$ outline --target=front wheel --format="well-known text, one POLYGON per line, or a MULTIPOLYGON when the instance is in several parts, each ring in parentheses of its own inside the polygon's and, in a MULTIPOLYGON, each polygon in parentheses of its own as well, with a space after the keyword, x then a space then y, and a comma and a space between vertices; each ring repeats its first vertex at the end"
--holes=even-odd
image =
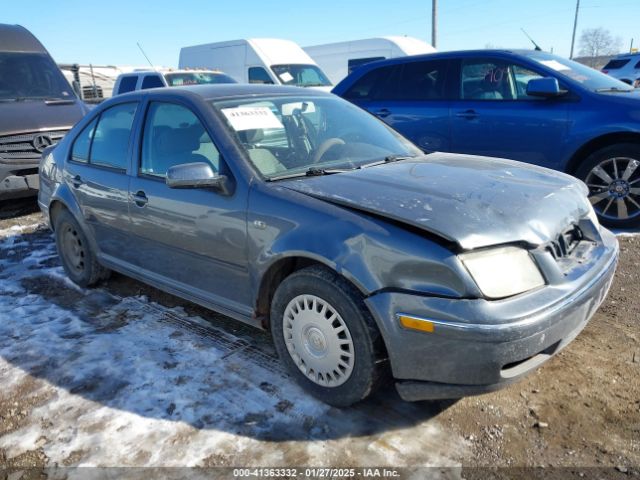
POLYGON ((619 144, 600 149, 589 156, 580 166, 576 172, 576 176, 584 181, 589 189, 589 199, 601 223, 607 227, 616 228, 631 228, 640 226, 640 145, 634 144, 619 144))
POLYGON ((382 378, 382 360, 384 350, 379 332, 359 293, 345 280, 324 267, 310 267, 299 271, 286 278, 277 289, 271 307, 271 329, 274 342, 278 354, 290 373, 301 386, 324 402, 337 407, 345 407, 364 399, 376 389, 382 378))

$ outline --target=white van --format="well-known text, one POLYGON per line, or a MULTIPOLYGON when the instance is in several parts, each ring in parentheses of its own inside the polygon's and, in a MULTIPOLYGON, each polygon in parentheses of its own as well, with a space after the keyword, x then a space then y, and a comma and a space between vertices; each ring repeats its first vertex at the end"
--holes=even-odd
POLYGON ((338 83, 359 66, 373 61, 406 56, 437 52, 434 48, 422 40, 413 37, 397 36, 372 38, 304 47, 303 49, 323 70, 334 84, 338 83))
POLYGON ((295 42, 279 39, 242 39, 238 40, 183 47, 180 52, 179 68, 211 68, 220 69, 241 83, 277 84, 319 88, 328 91, 331 87, 331 82, 313 60, 295 42))

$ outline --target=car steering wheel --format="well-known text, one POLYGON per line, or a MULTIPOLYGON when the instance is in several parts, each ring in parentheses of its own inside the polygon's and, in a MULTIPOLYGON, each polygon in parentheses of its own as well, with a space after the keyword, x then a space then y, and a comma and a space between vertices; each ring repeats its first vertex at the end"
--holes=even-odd
POLYGON ((314 151, 311 158, 310 163, 313 164, 319 163, 322 158, 329 150, 335 146, 339 145, 343 145, 346 143, 341 138, 333 137, 322 142, 314 151))

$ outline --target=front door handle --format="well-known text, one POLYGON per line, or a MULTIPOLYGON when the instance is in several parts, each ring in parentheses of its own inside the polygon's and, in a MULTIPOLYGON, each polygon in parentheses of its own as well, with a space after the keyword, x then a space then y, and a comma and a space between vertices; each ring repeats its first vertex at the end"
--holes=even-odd
POLYGON ((143 207, 148 203, 148 199, 144 191, 138 191, 132 197, 136 205, 140 207, 143 207))
POLYGON ((374 112, 374 116, 375 115, 381 118, 384 118, 391 114, 391 111, 385 108, 384 108, 374 112))
POLYGON ((80 175, 75 175, 72 180, 72 184, 74 188, 79 188, 83 183, 82 179, 81 179, 80 175))
POLYGON ((479 115, 476 111, 472 109, 468 109, 468 110, 460 112, 457 112, 455 115, 458 117, 469 119, 469 120, 477 118, 479 115))

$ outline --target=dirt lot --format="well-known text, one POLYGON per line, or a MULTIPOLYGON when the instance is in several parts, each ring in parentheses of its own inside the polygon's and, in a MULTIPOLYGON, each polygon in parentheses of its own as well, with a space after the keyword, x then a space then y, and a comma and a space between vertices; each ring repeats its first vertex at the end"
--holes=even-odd
POLYGON ((51 237, 31 203, 0 218, 0 465, 18 473, 26 467, 79 466, 284 466, 289 465, 342 466, 414 466, 463 467, 448 475, 453 478, 486 477, 487 470, 475 471, 473 467, 561 467, 580 477, 623 478, 640 476, 640 236, 620 235, 621 259, 611 293, 583 333, 566 349, 525 380, 502 391, 449 404, 424 402, 404 404, 390 388, 361 405, 341 411, 317 403, 294 386, 275 360, 267 335, 116 274, 102 287, 88 292, 70 285, 59 267, 51 237))

